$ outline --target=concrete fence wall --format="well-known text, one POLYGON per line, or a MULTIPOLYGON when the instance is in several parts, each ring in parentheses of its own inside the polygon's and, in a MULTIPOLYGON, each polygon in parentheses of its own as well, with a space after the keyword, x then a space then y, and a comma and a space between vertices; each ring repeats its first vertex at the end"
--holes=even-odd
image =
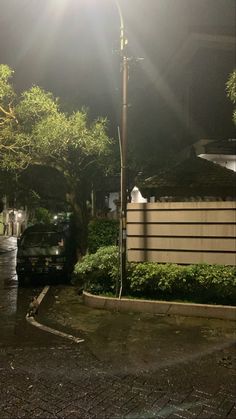
POLYGON ((236 265, 236 202, 229 201, 223 202, 218 201, 214 202, 166 202, 135 204, 128 204, 127 213, 127 239, 128 261, 148 261, 164 263, 179 263, 183 264, 200 263, 236 265))

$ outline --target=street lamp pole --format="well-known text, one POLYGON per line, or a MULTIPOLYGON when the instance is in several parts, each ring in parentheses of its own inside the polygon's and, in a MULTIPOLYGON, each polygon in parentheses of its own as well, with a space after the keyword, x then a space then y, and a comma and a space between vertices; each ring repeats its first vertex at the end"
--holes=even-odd
POLYGON ((128 93, 128 60, 126 51, 126 47, 128 42, 125 34, 124 21, 121 10, 118 0, 115 0, 119 15, 120 19, 120 47, 122 70, 122 95, 121 118, 121 133, 120 144, 121 166, 121 192, 120 226, 120 288, 119 297, 121 297, 122 289, 125 284, 126 280, 127 239, 126 236, 126 228, 127 220, 126 222, 127 208, 127 170, 126 166, 127 156, 127 111, 128 105, 127 101, 128 93))

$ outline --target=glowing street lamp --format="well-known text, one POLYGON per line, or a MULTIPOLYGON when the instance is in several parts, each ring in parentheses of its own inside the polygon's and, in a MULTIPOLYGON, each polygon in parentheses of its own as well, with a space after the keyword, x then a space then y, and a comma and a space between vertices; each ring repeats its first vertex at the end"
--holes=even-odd
MULTIPOLYGON (((125 282, 126 278, 126 255, 127 251, 126 240, 126 231, 127 197, 127 171, 126 167, 127 153, 127 111, 128 105, 127 101, 128 91, 128 65, 127 48, 128 41, 126 37, 125 32, 124 21, 120 5, 118 0, 113 0, 118 12, 120 21, 120 52, 122 68, 122 93, 121 116, 121 128, 119 132, 120 151, 121 169, 121 181, 120 190, 121 198, 120 221, 120 238, 119 242, 120 254, 120 272, 121 270, 120 281, 121 283, 119 295, 120 297, 122 292, 122 287, 125 282)), ((118 296, 118 283, 116 291, 118 296)))

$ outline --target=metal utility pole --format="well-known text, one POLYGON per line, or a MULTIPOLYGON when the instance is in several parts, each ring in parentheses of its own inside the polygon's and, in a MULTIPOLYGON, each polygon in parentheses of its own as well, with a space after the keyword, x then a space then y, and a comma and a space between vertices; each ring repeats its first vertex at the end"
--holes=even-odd
POLYGON ((128 105, 127 101, 128 95, 128 60, 126 50, 126 48, 128 41, 125 35, 124 22, 120 6, 117 0, 115 0, 116 5, 119 13, 120 21, 120 51, 121 55, 122 75, 122 95, 121 118, 121 133, 120 144, 121 166, 121 192, 120 227, 120 244, 119 242, 120 250, 120 283, 121 281, 120 288, 119 297, 121 297, 122 289, 125 284, 126 280, 126 263, 127 257, 126 232, 126 228, 127 220, 126 222, 127 206, 127 169, 126 165, 127 159, 127 111, 128 105))

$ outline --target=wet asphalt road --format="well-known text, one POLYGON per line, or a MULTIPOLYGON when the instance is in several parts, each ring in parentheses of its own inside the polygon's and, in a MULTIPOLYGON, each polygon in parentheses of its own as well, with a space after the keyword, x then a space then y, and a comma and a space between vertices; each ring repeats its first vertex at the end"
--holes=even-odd
POLYGON ((234 330, 231 323, 208 322, 205 318, 202 324, 193 320, 175 319, 158 319, 148 315, 132 316, 128 314, 91 310, 78 303, 77 297, 63 287, 50 287, 50 293, 42 308, 41 321, 76 332, 78 327, 86 341, 78 345, 44 332, 31 326, 25 319, 27 308, 32 295, 39 295, 41 287, 18 288, 15 272, 16 242, 14 238, 0 238, 0 418, 7 418, 73 418, 178 418, 186 419, 223 418, 232 419, 236 417, 235 391, 236 384, 234 330))
POLYGON ((45 341, 49 345, 55 343, 55 338, 50 335, 45 339, 45 333, 32 327, 25 319, 29 304, 33 295, 37 296, 41 291, 43 287, 34 287, 18 288, 18 283, 15 269, 16 261, 16 252, 17 246, 15 237, 4 237, 0 236, 0 332, 0 348, 9 345, 16 347, 29 346, 45 345, 45 341))

